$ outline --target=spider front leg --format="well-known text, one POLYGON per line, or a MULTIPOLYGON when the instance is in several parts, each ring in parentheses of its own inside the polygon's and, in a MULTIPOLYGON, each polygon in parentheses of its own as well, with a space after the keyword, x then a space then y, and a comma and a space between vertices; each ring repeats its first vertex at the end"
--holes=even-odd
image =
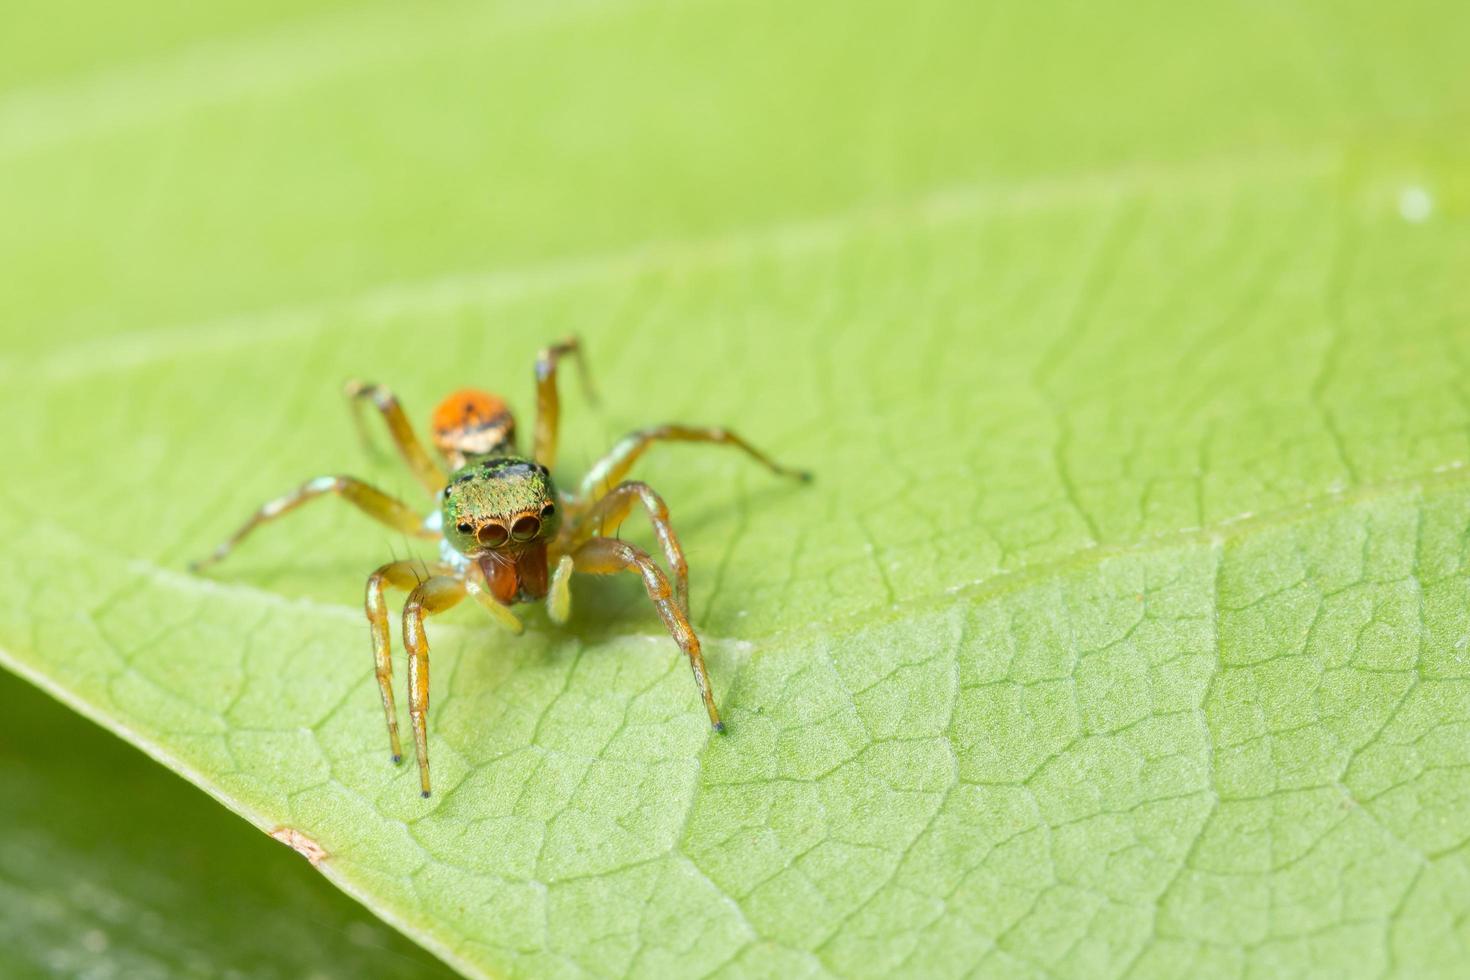
POLYGON ((639 575, 654 606, 675 641, 688 658, 698 690, 706 708, 711 725, 717 731, 724 730, 714 699, 699 640, 686 615, 675 599, 666 576, 647 553, 627 543, 612 538, 594 537, 572 553, 574 571, 583 573, 603 575, 631 572, 639 575))
POLYGON ((627 435, 589 469, 579 488, 579 496, 588 502, 598 500, 623 480, 634 464, 653 443, 663 441, 712 443, 736 448, 777 475, 792 477, 805 482, 811 479, 810 472, 783 467, 735 433, 720 427, 703 427, 669 424, 636 431, 627 435))
POLYGON ((276 519, 317 497, 329 494, 339 496, 369 516, 390 528, 416 538, 436 539, 438 532, 424 528, 422 516, 403 502, 366 483, 349 476, 322 476, 306 482, 296 489, 263 505, 235 532, 206 557, 190 564, 195 572, 226 557, 245 537, 262 524, 276 519))
MULTIPOLYGON (((392 762, 399 763, 402 755, 392 683, 391 642, 384 588, 389 587, 410 591, 422 583, 429 567, 417 560, 402 560, 385 564, 371 574, 366 583, 365 606, 373 648, 375 676, 379 687, 389 735, 392 762)), ((436 573, 448 572, 448 566, 431 566, 436 573)))
POLYGON ((604 496, 569 526, 566 550, 573 550, 593 537, 614 534, 635 506, 641 504, 647 513, 661 548, 673 574, 674 597, 680 609, 688 615, 688 566, 680 543, 671 524, 669 511, 661 496, 647 484, 639 481, 629 481, 619 485, 604 496))
POLYGON ((537 411, 534 434, 534 459, 549 469, 555 465, 559 435, 559 396, 557 384, 558 363, 562 357, 572 355, 576 357, 585 393, 589 401, 596 400, 578 338, 570 338, 541 350, 535 366, 536 379, 537 411))
POLYGON ((420 483, 432 494, 441 490, 447 481, 445 473, 424 448, 416 435, 395 395, 386 386, 352 380, 345 385, 345 391, 361 440, 366 447, 371 447, 372 443, 362 417, 362 403, 370 400, 383 417, 394 443, 403 459, 420 483))
POLYGON ((429 650, 423 619, 453 607, 466 596, 466 589, 463 580, 447 576, 435 576, 417 585, 410 594, 403 611, 403 639, 408 656, 408 681, 410 697, 410 713, 423 797, 428 798, 431 792, 428 756, 426 721, 429 704, 429 650))

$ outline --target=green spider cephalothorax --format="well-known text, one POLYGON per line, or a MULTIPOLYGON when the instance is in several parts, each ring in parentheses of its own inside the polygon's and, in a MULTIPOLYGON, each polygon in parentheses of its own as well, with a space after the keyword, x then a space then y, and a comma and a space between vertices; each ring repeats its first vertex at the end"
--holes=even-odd
POLYGON ((393 761, 402 759, 394 699, 385 588, 408 591, 403 613, 403 641, 408 654, 410 709, 422 794, 430 795, 427 731, 429 650, 423 620, 469 597, 514 633, 523 631, 512 605, 545 599, 551 620, 565 623, 570 611, 570 578, 573 572, 600 575, 628 572, 639 575, 657 612, 688 659, 712 726, 722 730, 698 639, 688 619, 688 567, 662 498, 647 484, 623 479, 650 445, 662 441, 707 442, 735 447, 777 474, 807 479, 808 473, 783 468, 735 434, 721 428, 665 425, 632 432, 591 467, 574 493, 559 493, 550 475, 557 449, 559 402, 556 381, 558 360, 570 354, 582 358, 579 344, 572 339, 543 349, 536 363, 537 416, 531 457, 517 455, 515 418, 499 396, 466 388, 442 400, 432 419, 433 442, 442 457, 436 461, 422 446, 393 394, 382 386, 351 381, 345 390, 355 411, 370 400, 382 415, 401 457, 437 503, 426 518, 402 501, 350 476, 320 476, 263 506, 195 569, 223 559, 251 530, 325 494, 338 495, 381 523, 411 536, 439 541, 440 561, 427 566, 416 560, 388 562, 368 576, 365 604, 393 761), (647 514, 673 579, 644 551, 611 536, 637 507, 647 514))
MULTIPOLYGON (((547 467, 520 457, 508 455, 478 458, 453 472, 443 492, 441 522, 446 548, 477 562, 492 596, 504 604, 539 600, 548 594, 547 543, 554 539, 561 523, 556 491, 547 467)), ((453 562, 453 553, 445 556, 453 562)))

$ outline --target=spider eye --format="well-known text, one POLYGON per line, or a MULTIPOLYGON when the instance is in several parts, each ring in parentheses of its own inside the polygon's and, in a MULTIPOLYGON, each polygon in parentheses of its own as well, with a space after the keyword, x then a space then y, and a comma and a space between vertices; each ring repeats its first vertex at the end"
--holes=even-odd
POLYGON ((457 524, 457 529, 460 533, 469 534, 473 532, 473 526, 468 522, 461 522, 457 524))
POLYGON ((483 544, 493 547, 504 544, 508 537, 506 529, 501 525, 492 523, 480 528, 476 535, 477 539, 483 544))
POLYGON ((538 517, 527 515, 516 520, 512 527, 512 535, 518 540, 527 540, 533 537, 540 531, 541 523, 538 517))
POLYGON ((556 509, 554 504, 548 503, 541 509, 541 517, 544 519, 548 518, 555 514, 556 509))

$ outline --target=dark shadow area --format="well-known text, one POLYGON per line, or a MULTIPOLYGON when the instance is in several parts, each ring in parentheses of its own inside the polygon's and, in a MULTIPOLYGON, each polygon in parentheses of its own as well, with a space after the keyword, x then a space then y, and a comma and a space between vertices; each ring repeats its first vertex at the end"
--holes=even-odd
POLYGON ((340 892, 293 851, 262 834, 141 753, 13 675, 0 671, 0 886, 0 976, 238 977, 447 978, 455 974, 340 892))

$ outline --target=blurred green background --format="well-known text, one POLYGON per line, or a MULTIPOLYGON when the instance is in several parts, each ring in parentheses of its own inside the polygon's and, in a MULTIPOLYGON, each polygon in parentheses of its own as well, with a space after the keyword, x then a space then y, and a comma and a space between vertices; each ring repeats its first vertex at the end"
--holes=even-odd
POLYGON ((7 89, 0 115, 7 234, 0 243, 10 321, 5 339, 12 355, 132 329, 176 327, 358 293, 390 283, 553 263, 913 199, 949 186, 1103 172, 1145 164, 1335 148, 1360 136, 1378 153, 1459 119, 1470 83, 1458 60, 1467 16, 1460 4, 1303 3, 1131 4, 834 3, 608 0, 501 2, 428 5, 280 4, 85 4, 9 9, 0 49, 7 89))
MULTIPOLYGON (((700 621, 731 640, 958 588, 1093 544, 1121 544, 1342 488, 1424 472, 1465 458, 1453 354, 1464 327, 1467 244, 1470 4, 1446 2, 1034 3, 571 0, 403 5, 336 2, 100 3, 72 0, 0 12, 0 380, 5 386, 6 514, 13 541, 44 520, 73 529, 83 550, 120 556, 88 583, 125 591, 136 561, 177 569, 280 481, 336 467, 404 481, 362 462, 335 395, 349 373, 393 382, 418 420, 441 391, 467 382, 503 388, 525 405, 532 352, 554 332, 583 331, 607 403, 598 415, 569 408, 568 462, 575 467, 628 425, 667 418, 758 423, 754 439, 822 473, 812 497, 792 498, 731 463, 668 464, 659 484, 685 503, 700 621), (1319 303, 1342 229, 1353 229, 1367 312, 1354 321, 1319 303), (1093 285, 1124 281, 1082 358, 1067 364, 1093 285), (1370 337, 1314 382, 1322 338, 1359 328, 1370 337), (1141 225, 1144 247, 1116 269, 1095 272, 1091 257, 1141 225), (1197 448, 1223 432, 1218 483, 1188 487, 1197 448), (1301 421, 1322 393, 1344 405, 1347 434, 1301 421), (1074 444, 1052 450, 1051 409, 1079 423, 1074 444), (1434 238, 1411 237, 1422 204, 1441 222, 1434 238), (1090 523, 1056 500, 1079 495, 1095 507, 1090 523), (914 461, 898 483, 877 479, 894 460, 914 461), (1407 358, 1378 371, 1386 347, 1407 358), (1358 397, 1386 377, 1375 403, 1358 397)), ((0 973, 410 976, 438 968, 281 849, 139 754, 7 677, 0 692, 0 973)), ((231 567, 230 578, 294 599, 349 606, 383 539, 355 535, 351 518, 323 515, 231 567)), ((636 592, 590 591, 583 637, 631 635, 644 613, 636 592)), ((38 550, 11 553, 12 573, 59 610, 67 579, 38 550)), ((5 638, 41 651, 48 637, 15 612, 5 638)))

